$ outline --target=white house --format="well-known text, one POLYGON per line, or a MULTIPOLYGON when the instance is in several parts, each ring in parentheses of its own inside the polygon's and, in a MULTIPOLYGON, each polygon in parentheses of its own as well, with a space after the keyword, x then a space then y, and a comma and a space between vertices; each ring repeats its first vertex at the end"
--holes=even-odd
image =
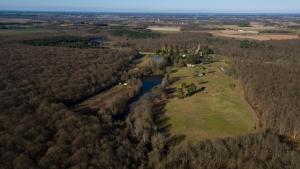
POLYGON ((187 67, 195 67, 197 65, 191 64, 187 64, 187 67))

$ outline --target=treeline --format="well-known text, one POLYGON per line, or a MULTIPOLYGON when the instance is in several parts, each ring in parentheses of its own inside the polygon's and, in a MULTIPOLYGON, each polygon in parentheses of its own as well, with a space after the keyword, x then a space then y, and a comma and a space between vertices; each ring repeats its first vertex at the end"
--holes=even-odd
POLYGON ((93 48, 99 46, 99 42, 98 44, 93 38, 84 37, 66 36, 59 36, 55 37, 49 37, 40 39, 36 39, 24 41, 22 41, 22 43, 35 46, 53 46, 62 47, 81 48, 93 48))
POLYGON ((266 131, 266 132, 234 138, 209 140, 193 145, 189 145, 183 144, 172 149, 165 162, 164 168, 170 169, 174 168, 183 169, 218 169, 222 168, 231 169, 280 169, 284 168, 289 169, 295 169, 300 167, 300 153, 292 149, 295 149, 292 144, 282 136, 278 136, 278 134, 271 131, 266 131))
POLYGON ((153 39, 130 39, 127 41, 119 41, 119 44, 129 44, 129 45, 134 47, 141 51, 146 52, 151 52, 159 50, 167 45, 179 48, 183 48, 187 49, 192 48, 197 48, 198 44, 202 44, 207 45, 210 40, 211 35, 206 33, 196 33, 185 32, 181 33, 178 33, 170 34, 153 39))
POLYGON ((273 45, 272 49, 265 49, 261 48, 237 50, 233 58, 231 74, 241 79, 246 93, 246 97, 250 104, 254 107, 261 122, 261 126, 268 128, 273 128, 277 130, 282 134, 293 136, 300 132, 300 127, 298 122, 300 119, 299 113, 300 107, 299 101, 300 97, 300 89, 299 87, 300 81, 298 77, 300 73, 299 50, 297 45, 299 45, 299 41, 292 42, 269 42, 273 45))
POLYGON ((25 23, 21 23, 15 22, 17 23, 9 22, 10 23, 3 22, 5 23, 0 23, 0 29, 6 29, 4 30, 9 29, 19 29, 26 28, 30 28, 32 27, 34 23, 29 23, 31 22, 25 23))
POLYGON ((297 131, 297 134, 300 129, 297 122, 300 118, 298 115, 300 105, 298 101, 300 99, 299 86, 300 80, 296 77, 300 75, 299 63, 299 48, 297 47, 300 43, 300 40, 280 41, 256 42, 248 42, 257 44, 248 48, 242 48, 240 45, 241 41, 236 41, 232 40, 225 43, 221 42, 224 40, 218 40, 219 46, 216 42, 214 46, 218 48, 218 52, 231 57, 231 69, 228 73, 242 81, 246 96, 248 101, 256 111, 261 123, 260 125, 265 128, 271 128, 280 131, 281 134, 290 135, 297 131))
POLYGON ((286 34, 291 33, 291 31, 287 30, 283 30, 273 29, 275 30, 271 29, 266 29, 268 30, 260 30, 259 33, 271 33, 286 34))
POLYGON ((152 30, 140 29, 131 29, 121 28, 117 28, 119 29, 114 29, 110 31, 110 34, 114 36, 123 36, 134 39, 139 39, 154 38, 158 38, 163 35, 160 34, 155 32, 150 31, 152 30))

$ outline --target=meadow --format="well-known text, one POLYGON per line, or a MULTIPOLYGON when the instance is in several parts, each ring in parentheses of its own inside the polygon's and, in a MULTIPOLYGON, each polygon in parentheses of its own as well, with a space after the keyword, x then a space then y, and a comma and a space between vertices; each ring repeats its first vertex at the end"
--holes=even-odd
POLYGON ((40 28, 23 28, 21 29, 0 29, 0 36, 4 36, 19 35, 25 34, 36 33, 42 33, 51 32, 51 30, 40 28))
POLYGON ((255 131, 256 119, 255 114, 244 98, 242 88, 240 85, 239 81, 232 78, 225 74, 225 70, 229 66, 223 61, 216 62, 201 67, 194 67, 190 68, 186 67, 182 68, 176 68, 170 76, 179 80, 171 84, 173 88, 179 87, 183 82, 188 84, 191 83, 195 83, 198 89, 203 89, 192 96, 182 99, 175 97, 169 100, 166 106, 166 115, 170 118, 171 130, 172 134, 184 134, 189 142, 194 142, 201 140, 210 138, 234 136, 246 134, 255 131), (196 77, 194 76, 199 73, 204 72, 207 74, 202 77, 196 77))

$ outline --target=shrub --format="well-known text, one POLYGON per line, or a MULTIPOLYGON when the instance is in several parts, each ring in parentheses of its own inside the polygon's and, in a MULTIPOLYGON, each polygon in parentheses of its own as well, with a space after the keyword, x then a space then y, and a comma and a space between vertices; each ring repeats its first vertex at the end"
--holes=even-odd
POLYGON ((176 92, 176 96, 180 99, 182 99, 186 96, 185 95, 182 88, 177 88, 176 92))

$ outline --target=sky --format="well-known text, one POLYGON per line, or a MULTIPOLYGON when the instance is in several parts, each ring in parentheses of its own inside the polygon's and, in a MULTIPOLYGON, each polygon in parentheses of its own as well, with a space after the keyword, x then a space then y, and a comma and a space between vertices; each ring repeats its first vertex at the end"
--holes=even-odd
POLYGON ((0 10, 12 10, 35 11, 62 11, 105 12, 189 12, 193 13, 195 12, 199 13, 203 12, 222 13, 300 13, 300 0, 0 0, 0 10))

